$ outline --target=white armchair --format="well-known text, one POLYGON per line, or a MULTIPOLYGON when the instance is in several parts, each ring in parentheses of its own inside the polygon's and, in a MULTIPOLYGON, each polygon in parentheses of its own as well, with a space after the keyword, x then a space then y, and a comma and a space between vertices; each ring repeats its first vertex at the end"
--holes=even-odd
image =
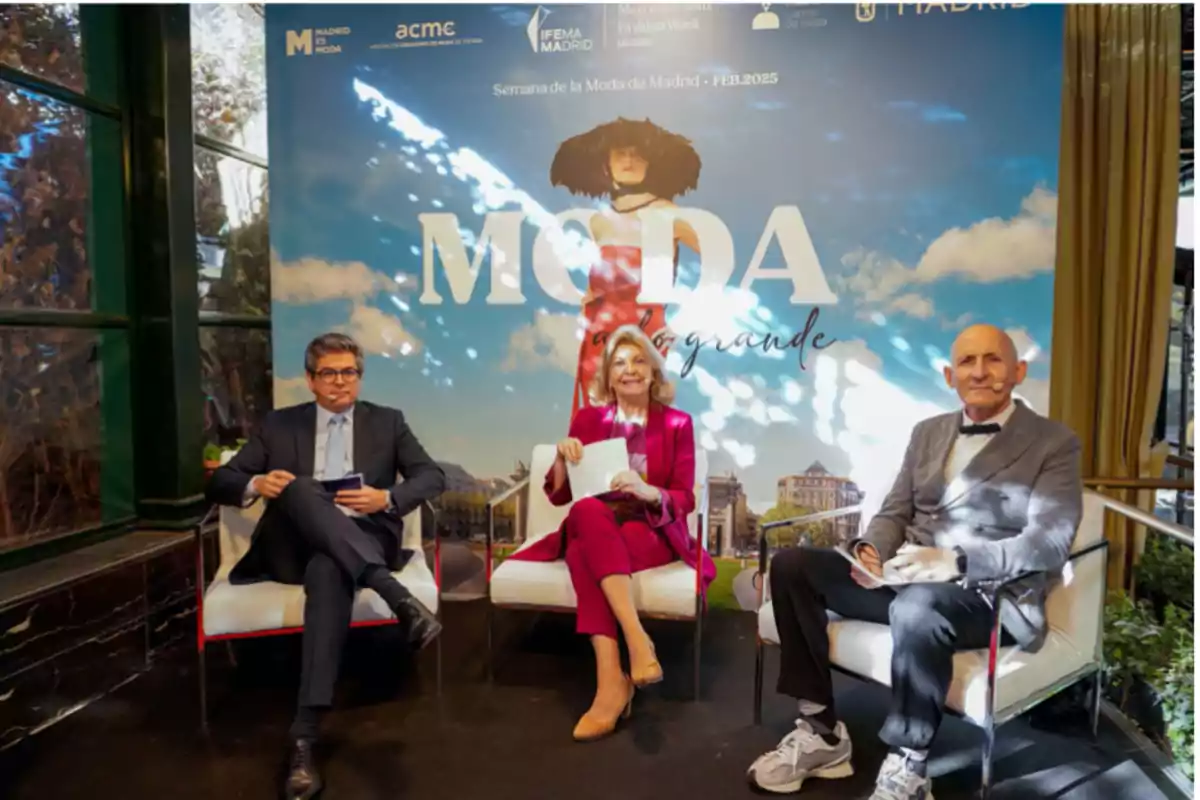
MULTIPOLYGON (((234 586, 228 579, 233 567, 248 551, 255 526, 265 505, 260 501, 245 509, 222 507, 219 512, 218 548, 220 560, 213 581, 205 587, 203 524, 196 529, 197 650, 198 654, 202 729, 207 730, 207 689, 205 651, 207 643, 299 633, 303 630, 305 596, 303 586, 266 581, 234 586)), ((422 510, 431 508, 426 504, 407 515, 404 520, 402 546, 415 554, 394 577, 428 608, 440 617, 440 581, 426 563, 422 538, 422 510)), ((353 606, 351 627, 363 627, 396 623, 396 619, 385 602, 372 589, 358 590, 353 606)), ((441 636, 435 642, 437 656, 436 677, 439 694, 441 686, 441 636)), ((440 558, 435 522, 435 571, 440 558)))
MULTIPOLYGON (((512 500, 519 504, 514 524, 520 526, 520 504, 526 508, 525 536, 517 552, 558 530, 571 505, 557 507, 551 504, 542 489, 542 483, 556 456, 555 445, 538 445, 533 450, 529 476, 488 502, 487 568, 490 601, 488 622, 489 678, 492 665, 492 608, 498 608, 570 613, 576 609, 576 597, 565 561, 535 562, 507 559, 493 570, 493 544, 495 511, 500 504, 512 500)), ((643 617, 694 622, 693 665, 694 694, 698 700, 700 690, 699 673, 702 621, 704 606, 700 572, 678 560, 667 565, 639 572, 632 576, 635 605, 643 617)), ((701 447, 696 448, 696 508, 688 519, 689 531, 707 548, 707 455, 701 447)))
MULTIPOLYGON (((985 798, 990 794, 995 728, 1080 680, 1090 677, 1096 681, 1092 712, 1093 731, 1098 722, 1102 660, 1103 615, 1106 591, 1107 542, 1104 536, 1104 498, 1090 491, 1085 492, 1083 514, 1067 566, 1047 597, 1046 612, 1049 631, 1044 645, 1036 654, 998 644, 999 619, 995 617, 990 649, 960 652, 954 656, 954 674, 947 701, 947 709, 983 729, 985 733, 981 795, 985 798)), ((856 620, 844 620, 831 613, 828 630, 831 664, 841 672, 890 686, 891 634, 888 626, 856 620)), ((759 559, 763 601, 758 611, 754 722, 761 722, 764 646, 779 643, 766 574, 766 559, 759 559)), ((976 587, 996 609, 995 596, 1010 581, 976 587)))

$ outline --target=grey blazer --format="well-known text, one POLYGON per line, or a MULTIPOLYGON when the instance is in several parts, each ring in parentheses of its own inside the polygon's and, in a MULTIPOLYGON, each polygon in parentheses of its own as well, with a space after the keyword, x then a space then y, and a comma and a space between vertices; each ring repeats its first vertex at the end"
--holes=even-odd
POLYGON ((1051 575, 1034 577, 1008 587, 1001 601, 1001 622, 1022 648, 1036 652, 1046 636, 1044 601, 1049 588, 1068 558, 1082 513, 1082 487, 1079 440, 1068 427, 1040 416, 1017 401, 1017 407, 1003 428, 947 487, 943 472, 962 419, 959 411, 921 421, 913 431, 898 478, 860 540, 874 544, 884 561, 889 560, 903 543, 961 549, 966 553, 966 576, 970 581, 1008 578, 1030 571, 1047 571, 1051 575))

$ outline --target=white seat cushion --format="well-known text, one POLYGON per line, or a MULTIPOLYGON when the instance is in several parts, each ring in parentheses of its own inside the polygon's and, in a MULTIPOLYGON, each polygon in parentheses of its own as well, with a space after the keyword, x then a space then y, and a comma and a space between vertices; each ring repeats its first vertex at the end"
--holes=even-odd
MULTIPOLYGON (((269 582, 235 585, 228 581, 229 567, 222 567, 206 592, 204 600, 204 630, 206 635, 213 636, 299 627, 303 626, 305 595, 303 586, 269 582)), ((438 593, 433 574, 425 563, 422 551, 418 551, 401 571, 393 573, 394 577, 428 608, 436 614, 438 607, 438 593)), ((357 592, 352 613, 352 621, 382 620, 392 618, 391 610, 373 590, 364 589, 357 592)))
MULTIPOLYGON (((572 610, 576 608, 577 600, 565 561, 541 562, 517 561, 510 558, 494 570, 490 590, 491 601, 496 605, 533 606, 555 609, 572 610)), ((652 615, 692 619, 695 615, 695 571, 679 560, 666 565, 635 573, 632 580, 635 605, 640 612, 652 615)))
MULTIPOLYGON (((997 714, 1056 684, 1078 670, 1097 663, 1105 588, 1104 560, 1098 551, 1068 563, 1046 598, 1047 639, 1037 654, 1011 647, 999 649, 995 709, 997 714)), ((831 661, 835 665, 884 685, 890 685, 891 634, 888 626, 854 620, 843 620, 831 614, 829 632, 831 661)), ((949 707, 978 723, 984 721, 987 683, 987 650, 956 653, 954 661, 954 677, 947 701, 949 707)), ((1104 506, 1102 497, 1087 490, 1083 497, 1083 515, 1071 549, 1076 553, 1104 539, 1104 506)), ((758 611, 759 638, 774 645, 780 643, 770 599, 758 611)))
MULTIPOLYGON (((501 606, 532 606, 551 609, 574 610, 577 602, 567 566, 564 561, 542 562, 515 561, 509 557, 493 571, 489 590, 491 602, 501 606)), ((667 565, 635 573, 632 581, 636 608, 644 614, 676 618, 694 619, 696 603, 696 572, 684 563, 677 561, 667 565)), ((542 489, 540 479, 530 481, 527 499, 528 506, 527 529, 532 532, 517 552, 558 530, 571 506, 552 506, 542 489)), ((544 476, 554 463, 557 448, 553 445, 538 445, 532 450, 530 476, 544 476)), ((698 446, 696 453, 697 502, 707 482, 707 454, 698 446)), ((701 526, 698 511, 694 511, 688 518, 689 530, 694 538, 700 534, 701 526)))
MULTIPOLYGON (((249 549, 254 528, 264 508, 260 501, 247 509, 222 508, 220 514, 219 543, 221 564, 204 597, 204 633, 210 636, 266 631, 303 626, 304 587, 267 581, 249 584, 233 585, 227 580, 231 570, 249 549)), ((404 569, 393 574, 412 594, 434 613, 438 610, 439 593, 433 574, 426 563, 422 544, 420 508, 405 517, 402 546, 415 552, 404 569)), ((352 613, 352 621, 380 620, 392 618, 391 610, 373 590, 363 589, 357 593, 352 613)))

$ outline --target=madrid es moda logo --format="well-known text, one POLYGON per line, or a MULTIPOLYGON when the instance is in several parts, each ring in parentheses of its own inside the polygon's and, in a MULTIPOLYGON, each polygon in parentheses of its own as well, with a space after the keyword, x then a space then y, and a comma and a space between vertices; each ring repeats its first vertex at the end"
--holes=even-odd
POLYGON ((528 39, 533 52, 542 54, 593 50, 593 39, 583 36, 579 27, 556 27, 547 25, 547 21, 553 12, 540 5, 534 11, 526 28, 528 39))

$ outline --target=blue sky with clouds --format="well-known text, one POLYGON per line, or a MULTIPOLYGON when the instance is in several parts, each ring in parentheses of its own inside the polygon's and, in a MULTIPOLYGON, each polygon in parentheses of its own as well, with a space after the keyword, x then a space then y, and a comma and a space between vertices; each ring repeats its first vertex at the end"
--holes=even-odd
MULTIPOLYGON (((691 139, 703 162, 698 189, 677 201, 718 214, 734 238, 736 287, 774 206, 796 205, 839 303, 822 307, 818 329, 839 342, 809 356, 803 372, 794 359, 704 352, 680 392, 679 404, 696 416, 715 470, 736 469, 755 507, 770 505, 777 476, 801 471, 814 460, 870 486, 872 464, 889 459, 917 418, 953 404, 934 367, 959 326, 972 319, 1001 323, 1035 359, 1026 396, 1037 406, 1047 393, 1061 70, 1061 8, 986 9, 959 13, 882 10, 872 22, 856 22, 853 6, 775 6, 778 30, 752 30, 759 4, 672 13, 685 32, 655 34, 650 48, 621 48, 617 6, 549 6, 541 28, 564 27, 593 42, 590 52, 534 53, 526 32, 534 6, 268 6, 268 53, 274 339, 278 401, 298 400, 301 353, 309 337, 334 326, 351 330, 371 349, 367 396, 403 408, 432 452, 481 476, 504 474, 536 444, 564 435, 573 379, 572 307, 545 295, 534 280, 531 258, 537 223, 522 225, 522 306, 485 305, 490 279, 485 265, 471 302, 459 307, 441 281, 442 306, 419 304, 422 236, 418 213, 455 212, 461 227, 479 234, 483 211, 523 208, 556 212, 588 204, 548 182, 549 164, 561 140, 618 117, 646 118, 691 139), (698 76, 709 84, 690 89, 495 97, 492 86, 673 75, 698 76), (399 24, 449 21, 458 45, 382 49, 399 24), (286 31, 350 28, 337 54, 285 55, 286 31), (778 72, 775 86, 717 87, 717 75, 778 72), (507 202, 480 189, 499 174, 511 184, 507 202)), ((742 305, 749 317, 728 321, 726 331, 765 317, 776 332, 800 330, 811 307, 789 305, 790 282, 761 281, 702 310, 706 317, 742 305)), ((764 264, 779 267, 779 249, 771 248, 764 264)))

